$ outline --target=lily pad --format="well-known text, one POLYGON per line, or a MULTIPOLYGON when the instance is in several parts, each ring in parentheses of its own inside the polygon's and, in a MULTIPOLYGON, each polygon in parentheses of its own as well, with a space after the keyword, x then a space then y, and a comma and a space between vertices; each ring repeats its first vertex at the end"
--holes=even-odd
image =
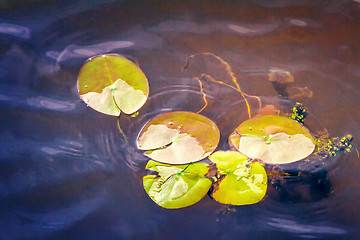
POLYGON ((220 138, 220 133, 218 128, 214 122, 207 118, 199 114, 183 111, 178 111, 174 112, 170 112, 159 115, 154 118, 147 123, 140 132, 137 139, 137 145, 138 149, 147 151, 145 154, 152 159, 163 163, 176 164, 184 164, 198 161, 207 157, 216 149, 220 138))
POLYGON ((163 164, 150 160, 145 168, 151 170, 158 172, 158 175, 148 175, 143 177, 143 184, 145 190, 152 200, 163 208, 174 209, 186 207, 194 204, 202 199, 207 193, 211 187, 212 181, 204 176, 209 171, 207 163, 195 163, 188 165, 171 165, 163 164))
POLYGON ((240 153, 235 151, 217 151, 208 158, 215 163, 220 173, 220 177, 212 193, 212 197, 217 201, 224 204, 239 205, 243 205, 254 204, 262 200, 266 193, 267 189, 267 175, 263 166, 258 162, 249 162, 248 158, 240 153))
POLYGON ((78 77, 78 91, 82 100, 89 106, 95 110, 108 115, 119 116, 121 111, 127 114, 131 114, 139 110, 144 104, 148 98, 149 88, 147 79, 143 72, 132 62, 127 59, 115 54, 107 54, 93 57, 87 60, 80 70, 78 77))
POLYGON ((240 152, 250 158, 255 159, 260 159, 266 163, 271 164, 283 164, 295 162, 306 158, 315 150, 315 142, 310 132, 301 124, 291 119, 285 117, 274 115, 264 115, 252 118, 242 123, 229 138, 230 145, 236 148, 240 152))

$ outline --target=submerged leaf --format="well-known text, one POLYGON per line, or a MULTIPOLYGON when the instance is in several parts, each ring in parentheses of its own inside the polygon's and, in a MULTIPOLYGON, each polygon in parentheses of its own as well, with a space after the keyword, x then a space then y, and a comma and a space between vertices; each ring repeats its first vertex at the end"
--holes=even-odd
POLYGON ((267 189, 267 175, 265 170, 259 162, 249 162, 247 157, 238 152, 232 151, 217 151, 208 158, 215 163, 221 175, 216 187, 212 193, 212 197, 217 201, 224 204, 239 205, 245 205, 257 203, 264 197, 267 189))
POLYGON ((118 55, 110 54, 105 55, 100 55, 89 59, 81 68, 78 77, 78 89, 81 99, 88 105, 97 111, 105 114, 117 116, 119 115, 121 111, 127 114, 132 114, 141 108, 147 99, 149 90, 147 78, 141 70, 133 63, 127 59, 118 55))
POLYGON ((220 138, 220 134, 216 124, 209 119, 199 114, 181 111, 171 112, 156 116, 145 125, 140 132, 137 139, 137 145, 139 149, 147 151, 145 154, 149 157, 160 162, 174 164, 181 164, 195 162, 207 157, 215 150, 220 138))
POLYGON ((143 183, 145 190, 154 202, 162 207, 170 209, 174 209, 186 207, 194 204, 203 198, 209 190, 212 183, 212 181, 204 176, 208 171, 208 165, 204 163, 195 163, 188 165, 176 165, 176 166, 158 163, 151 160, 147 163, 146 169, 157 171, 159 175, 148 175, 143 178, 143 183))
POLYGON ((314 139, 308 130, 304 126, 293 120, 288 118, 274 115, 264 115, 252 118, 244 122, 230 135, 229 140, 230 145, 234 147, 249 158, 260 159, 266 163, 273 164, 285 164, 301 160, 307 157, 314 151, 315 147, 314 139))

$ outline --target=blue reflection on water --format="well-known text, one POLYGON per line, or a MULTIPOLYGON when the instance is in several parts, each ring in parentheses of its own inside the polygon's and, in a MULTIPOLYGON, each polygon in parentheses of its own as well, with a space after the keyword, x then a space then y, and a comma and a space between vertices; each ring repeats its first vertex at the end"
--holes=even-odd
POLYGON ((59 52, 54 51, 50 51, 46 53, 47 56, 56 60, 57 64, 58 63, 68 60, 68 59, 90 57, 103 53, 107 53, 117 49, 122 49, 130 47, 134 45, 134 43, 130 41, 110 41, 112 42, 108 42, 96 44, 85 46, 70 45, 66 47, 63 51, 59 52))
POLYGON ((325 223, 317 222, 311 225, 307 224, 303 224, 299 223, 294 220, 288 220, 281 218, 269 218, 269 221, 266 223, 278 231, 280 231, 289 232, 297 235, 306 236, 310 238, 315 237, 318 235, 340 235, 340 236, 347 233, 347 231, 343 228, 341 228, 336 226, 332 226, 326 225, 329 223, 323 222, 325 223))
POLYGON ((31 32, 29 28, 22 26, 14 24, 4 23, 0 23, 0 34, 5 34, 21 38, 25 39, 29 39, 31 34, 31 32))
POLYGON ((18 239, 26 237, 27 238, 38 238, 57 231, 66 229, 89 214, 95 211, 104 201, 104 196, 99 196, 92 199, 79 200, 75 203, 63 207, 55 210, 34 212, 31 210, 27 211, 19 210, 15 210, 6 213, 6 222, 3 226, 3 230, 1 231, 0 236, 3 239, 18 239))

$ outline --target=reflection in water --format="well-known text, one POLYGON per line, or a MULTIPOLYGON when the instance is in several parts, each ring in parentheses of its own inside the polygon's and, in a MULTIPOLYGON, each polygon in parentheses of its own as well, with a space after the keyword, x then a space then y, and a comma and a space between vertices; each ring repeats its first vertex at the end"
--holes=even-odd
POLYGON ((47 145, 40 147, 41 151, 45 152, 45 153, 50 155, 53 156, 61 157, 61 155, 70 156, 68 157, 80 159, 82 155, 84 148, 83 143, 77 141, 71 140, 73 141, 68 141, 62 142, 64 141, 58 141, 58 143, 53 146, 47 145))
POLYGON ((273 31, 278 28, 278 24, 276 22, 272 23, 254 24, 228 22, 224 21, 212 21, 205 24, 202 24, 190 21, 172 20, 163 22, 157 26, 150 29, 151 31, 159 33, 173 32, 180 33, 194 33, 198 34, 221 33, 228 33, 235 32, 245 36, 249 36, 260 35, 273 31))
POLYGON ((70 44, 64 48, 61 52, 52 50, 46 52, 46 56, 53 59, 58 63, 66 62, 66 61, 78 58, 85 59, 97 55, 121 50, 121 52, 134 49, 145 49, 160 48, 163 43, 163 39, 156 35, 142 28, 135 28, 122 34, 122 38, 127 40, 109 41, 105 41, 100 43, 87 45, 80 45, 70 44))
POLYGON ((25 39, 29 39, 30 38, 30 34, 31 32, 29 28, 22 26, 14 24, 4 23, 0 23, 0 34, 6 34, 17 37, 25 39))
POLYGON ((48 51, 45 55, 56 60, 57 64, 58 63, 71 59, 78 58, 87 58, 103 53, 107 53, 113 51, 117 49, 124 49, 130 47, 134 45, 134 43, 130 41, 109 41, 111 42, 107 42, 96 44, 85 46, 70 45, 66 47, 63 51, 59 52, 55 51, 48 51))
POLYGON ((298 234, 301 236, 309 238, 315 237, 322 234, 329 235, 342 235, 346 233, 346 230, 345 230, 341 228, 330 226, 328 226, 326 222, 324 223, 319 222, 314 225, 315 224, 310 225, 298 223, 296 221, 292 220, 288 220, 281 218, 269 218, 269 222, 267 224, 273 227, 278 231, 290 232, 294 234, 298 234))
MULTIPOLYGON (((50 211, 45 213, 37 213, 22 211, 16 211, 12 214, 14 215, 28 221, 29 223, 23 226, 27 231, 27 237, 37 237, 50 232, 55 232, 61 230, 66 229, 70 226, 96 210, 100 206, 103 201, 103 197, 97 197, 95 198, 77 202, 74 204, 54 211, 50 211)), ((17 238, 22 236, 10 225, 12 219, 11 219, 9 223, 7 231, 9 233, 3 232, 2 234, 6 237, 17 238)))
POLYGON ((228 28, 242 35, 248 36, 259 35, 276 30, 278 28, 278 24, 274 23, 275 24, 259 24, 253 25, 245 24, 247 25, 230 24, 229 23, 228 28))
POLYGON ((297 26, 301 27, 305 27, 307 24, 305 21, 297 19, 290 19, 289 22, 294 25, 297 26))
POLYGON ((65 101, 57 100, 45 97, 40 97, 42 96, 38 97, 32 98, 27 99, 27 103, 28 105, 36 108, 43 109, 59 111, 71 111, 75 109, 76 108, 76 104, 72 101, 65 101))
POLYGON ((80 99, 77 100, 73 99, 69 100, 59 99, 54 99, 53 96, 49 97, 41 96, 36 96, 36 93, 28 90, 22 87, 15 89, 9 89, 8 87, 4 87, 0 91, 0 103, 7 104, 14 108, 25 109, 42 110, 51 111, 66 112, 70 112, 75 110, 80 107, 79 102, 80 104, 80 99))
MULTIPOLYGON (((305 104, 311 114, 307 120, 313 131, 328 129, 331 136, 341 136, 351 133, 355 136, 359 130, 360 113, 358 109, 359 95, 359 2, 355 0, 327 1, 274 1, 260 0, 215 2, 193 1, 157 1, 156 8, 152 1, 97 1, 91 4, 75 0, 70 6, 57 0, 24 7, 14 4, 11 11, 4 13, 0 27, 0 197, 0 239, 45 239, 169 239, 227 239, 356 239, 360 237, 359 190, 359 158, 353 153, 329 162, 295 166, 309 169, 300 176, 295 170, 285 180, 275 176, 273 187, 263 201, 255 205, 239 207, 233 212, 219 216, 221 206, 207 197, 194 206, 176 211, 167 211, 158 207, 147 197, 142 185, 143 170, 148 158, 136 149, 135 140, 142 126, 155 115, 174 110, 199 111, 204 104, 198 82, 182 74, 181 70, 187 56, 202 52, 212 52, 226 60, 230 65, 244 92, 262 96, 263 105, 272 104, 286 110, 290 104, 280 101, 268 78, 269 69, 282 69, 292 74, 295 81, 288 89, 289 99, 312 95, 305 104), (129 140, 128 144, 123 142, 116 125, 116 118, 102 115, 86 107, 75 91, 77 73, 81 65, 88 57, 110 51, 135 57, 149 80, 151 94, 136 119, 122 115, 119 123, 129 140)), ((239 93, 215 84, 203 83, 209 106, 200 113, 215 121, 222 133, 218 149, 228 150, 227 137, 240 123, 248 118, 246 106, 239 93)), ((228 79, 219 63, 200 60, 193 65, 195 71, 204 71, 220 81, 228 79)), ((252 109, 257 110, 256 99, 248 99, 252 109)))

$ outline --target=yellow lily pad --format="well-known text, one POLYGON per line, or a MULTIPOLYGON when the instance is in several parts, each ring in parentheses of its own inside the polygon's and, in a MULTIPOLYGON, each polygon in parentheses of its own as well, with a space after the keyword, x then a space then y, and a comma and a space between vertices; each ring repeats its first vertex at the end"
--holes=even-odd
POLYGON ((263 166, 258 162, 249 162, 248 158, 240 153, 235 151, 217 151, 208 158, 215 163, 220 174, 220 177, 213 190, 212 197, 217 201, 224 204, 239 205, 244 205, 255 204, 263 199, 267 190, 267 175, 263 166))
POLYGON ((209 119, 199 114, 183 111, 177 111, 175 112, 170 112, 156 116, 145 125, 140 132, 137 139, 137 145, 138 149, 146 151, 145 154, 152 159, 163 163, 174 164, 184 164, 198 161, 207 157, 216 149, 220 138, 220 133, 215 123, 209 119))
POLYGON ((207 193, 211 187, 212 181, 204 176, 209 171, 207 163, 193 163, 189 165, 173 165, 163 164, 150 160, 145 168, 151 170, 158 172, 158 175, 148 175, 143 177, 143 181, 144 189, 153 201, 163 208, 174 209, 187 207, 194 204, 202 199, 207 193))
POLYGON ((291 119, 285 117, 273 115, 262 115, 250 119, 244 122, 230 135, 229 140, 230 145, 234 147, 243 154, 252 159, 259 159, 268 164, 285 164, 295 162, 306 158, 315 150, 315 142, 310 132, 301 124, 291 119))
POLYGON ((82 100, 89 106, 95 110, 108 115, 119 116, 122 111, 126 114, 131 114, 139 110, 144 104, 148 97, 149 89, 148 82, 146 77, 139 67, 129 60, 118 55, 112 54, 106 54, 93 57, 86 61, 80 70, 78 77, 78 91, 82 100))

